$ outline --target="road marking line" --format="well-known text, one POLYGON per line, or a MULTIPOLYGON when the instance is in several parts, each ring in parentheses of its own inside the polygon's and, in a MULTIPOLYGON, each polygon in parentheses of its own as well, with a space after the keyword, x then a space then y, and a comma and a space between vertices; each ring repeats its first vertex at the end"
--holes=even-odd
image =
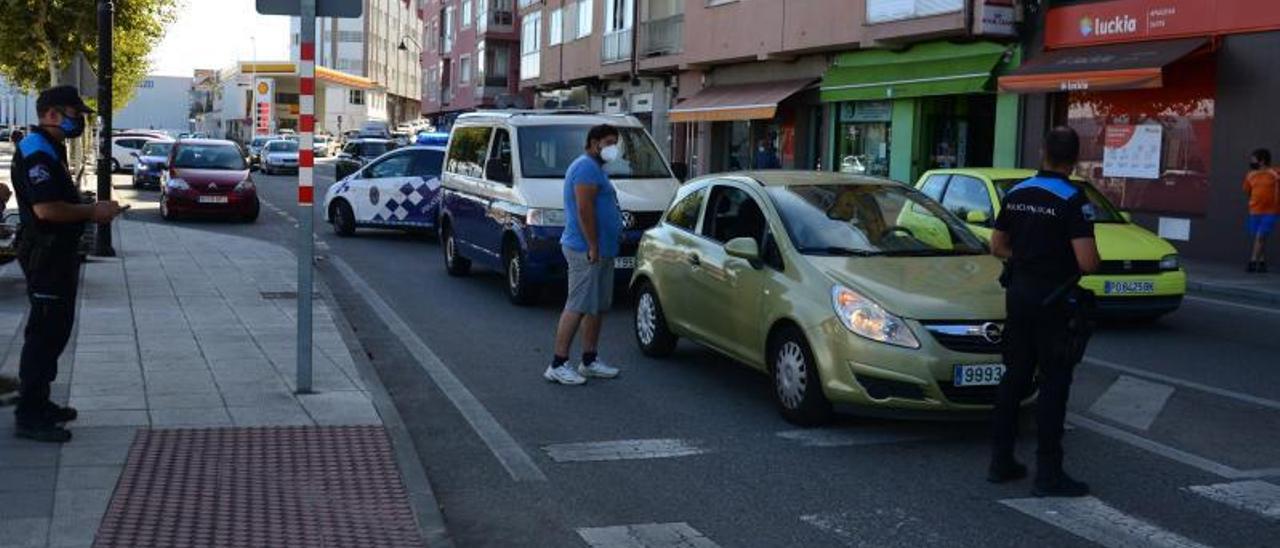
POLYGON ((1163 409, 1174 390, 1170 385, 1151 382, 1126 375, 1120 375, 1089 409, 1089 413, 1141 430, 1148 430, 1163 409))
POLYGON ((670 458, 707 454, 709 450, 699 447, 697 443, 680 439, 639 439, 612 441, 556 444, 544 446, 543 449, 554 462, 582 462, 670 458))
POLYGON ((854 547, 879 546, 945 546, 951 544, 920 518, 901 508, 895 507, 874 507, 866 510, 812 514, 800 516, 800 520, 837 538, 842 545, 854 547))
POLYGON ((805 447, 818 447, 825 448, 876 445, 897 443, 926 440, 937 437, 925 434, 886 430, 846 429, 801 429, 776 432, 776 436, 796 442, 805 447))
POLYGON ((547 481, 546 477, 530 456, 479 400, 466 387, 439 358, 372 288, 342 259, 336 256, 331 258, 330 263, 363 298, 397 338, 404 343, 419 365, 461 414, 515 481, 547 481))
POLYGON ((1132 516, 1125 514, 1094 497, 1077 498, 1040 498, 1006 499, 998 502, 1032 517, 1083 538, 1109 548, 1207 548, 1206 546, 1132 516))
POLYGON ((1175 461, 1225 478, 1236 479, 1247 473, 1221 463, 1178 449, 1163 444, 1111 426, 1100 423, 1074 413, 1068 413, 1068 420, 1081 427, 1175 461))
POLYGON ((1280 401, 1273 400, 1230 390, 1215 387, 1192 381, 1185 380, 1133 367, 1123 365, 1103 359, 1091 357, 1086 357, 1083 361, 1090 365, 1114 370, 1132 375, 1192 389, 1280 411, 1280 401))
POLYGON ((580 528, 576 530, 580 537, 592 548, 719 548, 717 544, 685 522, 676 523, 656 523, 590 528, 580 528))
POLYGON ((1259 480, 1248 480, 1239 482, 1187 487, 1188 490, 1215 501, 1242 510, 1254 513, 1272 520, 1280 520, 1280 486, 1259 480))
POLYGON ((1238 308, 1265 313, 1280 314, 1280 308, 1272 308, 1233 302, 1231 301, 1186 295, 1183 300, 1188 300, 1205 303, 1238 308))

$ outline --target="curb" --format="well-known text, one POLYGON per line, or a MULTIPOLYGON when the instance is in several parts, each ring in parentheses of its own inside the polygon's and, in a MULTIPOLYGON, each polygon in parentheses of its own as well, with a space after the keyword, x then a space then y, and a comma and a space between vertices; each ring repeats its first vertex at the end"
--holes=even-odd
POLYGON ((363 347, 328 285, 317 277, 316 282, 334 305, 330 311, 336 325, 366 387, 376 410, 383 419, 383 425, 391 439, 398 466, 423 539, 428 547, 453 548, 454 544, 449 536, 445 520, 426 473, 425 467, 409 432, 376 370, 364 352, 363 347))
POLYGON ((1187 292, 1203 295, 1234 298, 1247 300, 1254 304, 1270 307, 1280 308, 1280 292, 1271 291, 1219 284, 1187 280, 1187 292))

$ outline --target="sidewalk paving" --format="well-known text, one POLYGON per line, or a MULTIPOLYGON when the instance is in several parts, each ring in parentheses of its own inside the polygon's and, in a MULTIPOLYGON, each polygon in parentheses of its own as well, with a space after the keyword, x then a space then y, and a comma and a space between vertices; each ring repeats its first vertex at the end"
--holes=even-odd
MULTIPOLYGON (((341 455, 353 463, 374 461, 395 471, 383 423, 325 299, 315 302, 314 395, 295 395, 295 264, 292 255, 272 243, 178 227, 124 220, 117 223, 115 244, 120 258, 93 258, 84 265, 77 330, 63 358, 53 396, 79 409, 81 419, 69 425, 75 438, 62 446, 15 439, 8 407, 0 417, 0 546, 142 546, 137 537, 122 537, 110 516, 137 520, 137 511, 167 492, 132 488, 121 472, 147 477, 151 462, 200 437, 180 434, 227 429, 229 441, 273 431, 268 440, 351 435, 351 427, 376 426, 375 442, 340 446, 372 449, 370 455, 341 455), (147 439, 178 439, 159 445, 147 439)), ((363 482, 354 490, 374 490, 373 498, 398 509, 394 512, 349 512, 355 521, 377 522, 351 525, 369 535, 386 526, 384 538, 365 538, 361 545, 422 545, 401 477, 393 472, 381 482, 363 482)), ((260 493, 262 482, 213 481, 207 476, 187 478, 192 484, 217 486, 214 493, 196 493, 201 497, 243 499, 236 489, 256 489, 258 510, 289 513, 273 506, 293 498, 303 502, 286 508, 306 509, 318 488, 305 477, 268 483, 274 490, 296 488, 302 492, 260 493)), ((2 373, 16 375, 22 315, 6 310, 0 314, 2 373)), ((0 267, 0 288, 21 288, 17 268, 0 267)), ((349 498, 328 503, 358 505, 370 499, 345 485, 338 491, 349 498)), ((212 470, 219 479, 251 470, 212 470)), ((246 524, 232 520, 219 526, 232 533, 246 524)), ((133 526, 164 529, 166 521, 153 521, 133 526)), ((280 545, 263 538, 256 545, 280 545)), ((265 534, 275 527, 267 523, 260 531, 265 534)))
POLYGON ((1184 267, 1188 273, 1188 292, 1245 299, 1264 306, 1280 306, 1280 264, 1273 266, 1273 271, 1265 274, 1249 273, 1244 271, 1243 264, 1230 264, 1191 260, 1184 260, 1184 267))

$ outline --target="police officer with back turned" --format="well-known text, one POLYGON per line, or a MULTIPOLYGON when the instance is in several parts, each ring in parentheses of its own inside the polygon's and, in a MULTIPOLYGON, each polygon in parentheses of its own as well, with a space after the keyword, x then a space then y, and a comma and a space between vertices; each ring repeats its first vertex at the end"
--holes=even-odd
POLYGON ((50 400, 50 386, 57 376, 57 362, 69 339, 73 327, 79 272, 78 244, 86 222, 108 223, 122 211, 113 200, 84 205, 67 166, 66 139, 79 137, 85 131, 87 114, 94 113, 84 103, 75 87, 59 86, 42 91, 37 100, 38 124, 19 142, 11 167, 11 179, 15 186, 21 223, 17 247, 18 259, 26 280, 31 311, 25 328, 20 364, 20 397, 16 412, 16 436, 48 442, 67 442, 72 434, 61 425, 77 418, 75 409, 57 405, 50 400))
POLYGON ((1100 262, 1093 232, 1094 209, 1083 190, 1069 180, 1079 155, 1079 137, 1070 127, 1053 128, 1044 140, 1042 169, 1033 177, 1019 184, 1007 193, 991 239, 992 253, 1007 261, 1006 284, 1007 323, 1004 333, 1004 359, 1007 370, 999 386, 993 426, 993 453, 987 480, 998 483, 1024 478, 1028 471, 1014 456, 1020 402, 1032 392, 1035 375, 1038 369, 1039 395, 1036 407, 1038 442, 1035 479, 1032 493, 1036 496, 1087 496, 1088 485, 1070 478, 1064 470, 1062 441, 1067 400, 1074 367, 1079 358, 1080 341, 1073 327, 1079 317, 1078 302, 1087 298, 1077 286, 1080 275, 1096 271, 1100 262))

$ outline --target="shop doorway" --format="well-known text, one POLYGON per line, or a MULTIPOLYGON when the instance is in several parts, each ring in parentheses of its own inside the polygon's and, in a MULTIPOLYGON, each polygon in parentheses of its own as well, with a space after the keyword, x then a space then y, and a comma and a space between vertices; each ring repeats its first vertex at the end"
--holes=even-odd
POLYGON ((971 167, 990 167, 993 163, 995 131, 996 96, 991 94, 973 94, 932 97, 921 99, 923 168, 928 169, 971 167))

